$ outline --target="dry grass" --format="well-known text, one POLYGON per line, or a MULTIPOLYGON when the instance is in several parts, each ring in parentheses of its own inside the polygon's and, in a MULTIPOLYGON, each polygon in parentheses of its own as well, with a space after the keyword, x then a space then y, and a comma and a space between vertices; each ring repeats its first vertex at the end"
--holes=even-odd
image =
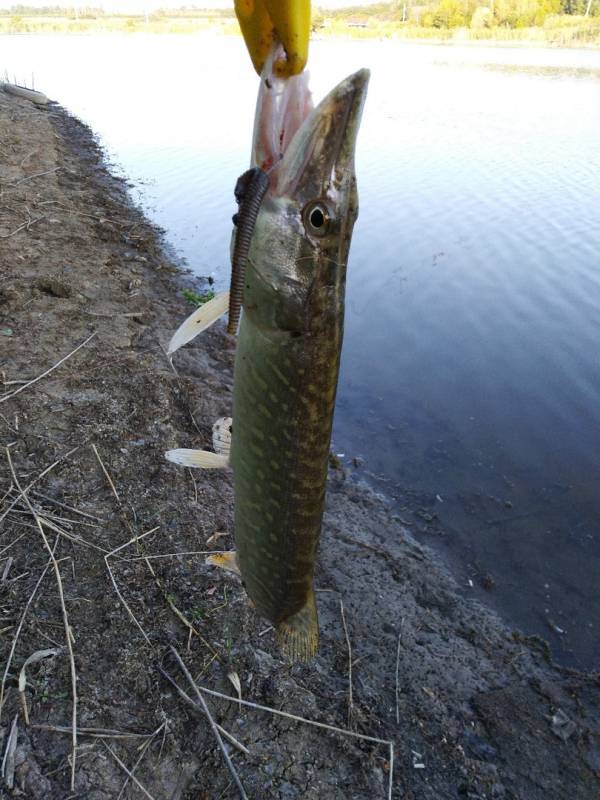
POLYGON ((51 367, 35 378, 29 381, 10 393, 0 398, 0 404, 1 404, 11 399, 32 386, 50 374, 70 358, 96 336, 96 332, 94 332, 89 336, 79 345, 51 367))
POLYGON ((52 549, 45 534, 43 525, 40 517, 34 509, 27 495, 22 489, 13 464, 9 448, 7 446, 6 454, 13 481, 34 519, 53 566, 59 595, 66 641, 69 657, 71 677, 72 707, 72 743, 71 766, 71 792, 75 790, 75 778, 77 747, 77 677, 73 647, 74 637, 70 625, 65 602, 62 579, 59 567, 52 549))

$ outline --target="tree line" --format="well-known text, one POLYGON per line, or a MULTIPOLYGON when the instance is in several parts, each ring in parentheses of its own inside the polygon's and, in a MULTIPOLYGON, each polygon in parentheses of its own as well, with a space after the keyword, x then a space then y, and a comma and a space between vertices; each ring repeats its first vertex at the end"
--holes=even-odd
POLYGON ((600 16, 600 0, 436 0, 432 3, 425 0, 395 0, 394 2, 380 3, 367 6, 351 6, 335 10, 316 10, 314 23, 316 27, 325 26, 328 20, 358 26, 368 26, 376 22, 421 25, 425 27, 449 28, 466 27, 493 27, 502 26, 512 28, 542 26, 548 16, 563 15, 567 17, 579 17, 600 16))
MULTIPOLYGON (((596 33, 600 19, 600 0, 396 0, 365 6, 356 5, 338 9, 319 9, 317 4, 313 9, 313 28, 318 29, 332 27, 333 33, 339 28, 365 28, 364 34, 375 35, 407 27, 446 30, 458 28, 468 28, 485 33, 485 29, 514 29, 547 26, 562 28, 581 22, 580 28, 592 23, 593 16, 596 33)), ((218 10, 183 5, 177 9, 158 9, 146 14, 110 12, 96 6, 80 7, 53 5, 35 7, 24 4, 15 4, 11 8, 0 10, 0 17, 11 17, 17 20, 32 17, 58 18, 81 21, 114 18, 138 18, 158 24, 163 20, 184 19, 234 21, 233 0, 230 8, 218 10)))

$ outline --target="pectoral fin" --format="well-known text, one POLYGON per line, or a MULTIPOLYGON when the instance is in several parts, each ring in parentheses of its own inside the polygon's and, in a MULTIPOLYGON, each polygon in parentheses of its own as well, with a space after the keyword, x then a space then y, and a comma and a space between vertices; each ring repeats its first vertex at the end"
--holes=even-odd
POLYGON ((241 575, 238 563, 236 551, 224 551, 226 552, 211 555, 207 557, 205 563, 214 566, 233 572, 238 575, 241 575))
POLYGON ((309 660, 315 656, 318 648, 319 636, 318 618, 314 591, 311 587, 307 595, 306 603, 296 614, 288 618, 276 626, 277 636, 281 647, 285 655, 292 662, 309 660))
POLYGON ((188 467, 207 469, 222 469, 229 467, 229 456, 224 454, 215 453, 211 451, 188 449, 176 449, 164 452, 166 459, 176 464, 188 467))
POLYGON ((173 336, 169 344, 167 353, 170 356, 181 347, 186 344, 217 321, 227 310, 229 305, 229 292, 227 291, 216 295, 213 299, 205 303, 197 309, 182 323, 173 336))

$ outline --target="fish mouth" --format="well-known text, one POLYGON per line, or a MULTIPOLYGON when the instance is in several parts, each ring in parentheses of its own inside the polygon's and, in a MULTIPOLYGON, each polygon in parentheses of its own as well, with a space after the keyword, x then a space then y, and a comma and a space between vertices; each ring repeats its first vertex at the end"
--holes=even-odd
POLYGON ((308 115, 295 133, 280 162, 272 189, 274 195, 295 197, 300 201, 318 197, 324 197, 332 192, 343 191, 346 184, 354 179, 354 156, 357 137, 370 76, 369 70, 361 69, 340 82, 308 115))
POLYGON ((281 53, 274 46, 264 67, 257 101, 251 161, 269 174, 270 184, 269 193, 272 197, 301 194, 307 198, 325 195, 330 187, 337 188, 354 175, 354 152, 370 75, 369 69, 361 69, 340 82, 314 109, 308 83, 308 72, 283 80, 274 74, 274 64, 281 53))

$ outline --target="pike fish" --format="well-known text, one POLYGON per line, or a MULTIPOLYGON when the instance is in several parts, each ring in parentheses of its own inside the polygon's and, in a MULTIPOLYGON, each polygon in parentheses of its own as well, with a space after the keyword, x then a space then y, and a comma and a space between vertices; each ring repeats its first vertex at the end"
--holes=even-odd
MULTIPOLYGON (((353 154, 369 77, 363 69, 344 80, 312 110, 305 75, 283 81, 272 75, 261 78, 253 147, 253 163, 269 180, 257 211, 242 270, 242 308, 235 360, 231 454, 177 450, 166 455, 173 461, 190 466, 232 466, 234 479, 236 553, 212 558, 212 563, 239 570, 247 593, 259 613, 274 625, 284 653, 293 661, 310 659, 317 652, 319 633, 313 576, 322 522, 331 435, 343 333, 346 268, 353 226, 359 212, 353 154)), ((211 315, 222 315, 228 298, 224 296, 213 299, 214 311, 199 309, 200 322, 185 323, 174 337, 176 345, 194 335, 194 326, 203 328, 211 315)), ((238 235, 244 220, 238 219, 238 235)))

